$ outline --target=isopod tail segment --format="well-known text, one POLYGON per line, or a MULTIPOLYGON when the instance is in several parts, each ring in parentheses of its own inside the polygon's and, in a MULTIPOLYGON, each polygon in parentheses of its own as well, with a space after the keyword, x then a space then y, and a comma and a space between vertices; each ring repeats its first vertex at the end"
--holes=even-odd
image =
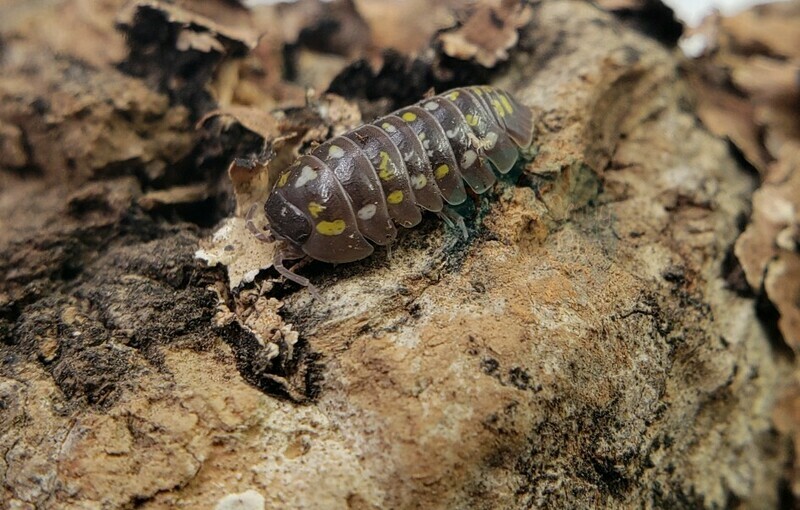
POLYGON ((477 86, 455 89, 420 101, 323 143, 300 157, 280 174, 264 206, 271 234, 258 231, 248 213, 248 227, 261 240, 275 239, 280 242, 273 265, 284 278, 307 287, 318 297, 309 280, 284 267, 284 261, 303 258, 332 263, 347 263, 365 258, 374 252, 373 244, 388 247, 397 235, 395 224, 409 229, 420 223, 422 210, 430 211, 466 230, 463 221, 448 207, 459 205, 467 199, 466 186, 478 194, 486 192, 497 181, 491 167, 501 174, 507 174, 521 157, 526 157, 533 140, 533 112, 504 91, 492 87, 477 86))

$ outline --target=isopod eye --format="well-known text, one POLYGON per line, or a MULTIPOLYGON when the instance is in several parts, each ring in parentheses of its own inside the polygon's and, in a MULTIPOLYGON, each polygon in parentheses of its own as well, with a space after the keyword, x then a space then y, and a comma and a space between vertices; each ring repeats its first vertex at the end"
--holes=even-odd
POLYGON ((285 199, 277 188, 271 193, 266 202, 264 208, 269 224, 270 231, 274 234, 276 238, 288 241, 298 246, 303 245, 310 235, 312 228, 311 223, 301 210, 285 199))

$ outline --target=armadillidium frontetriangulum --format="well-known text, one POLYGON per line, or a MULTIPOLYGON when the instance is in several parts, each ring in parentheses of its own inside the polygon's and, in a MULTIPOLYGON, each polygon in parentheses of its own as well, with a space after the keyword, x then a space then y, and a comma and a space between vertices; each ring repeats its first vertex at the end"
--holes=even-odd
POLYGON ((422 219, 421 209, 440 213, 450 205, 460 205, 467 197, 464 182, 476 193, 483 193, 493 185, 496 179, 488 161, 503 175, 517 162, 521 150, 531 146, 533 135, 531 110, 517 102, 507 93, 493 87, 479 86, 455 89, 406 107, 323 143, 299 158, 280 174, 264 206, 271 234, 257 231, 252 221, 253 208, 248 216, 248 226, 262 240, 276 239, 282 242, 275 255, 274 267, 284 277, 307 287, 310 281, 284 267, 283 260, 308 257, 329 263, 344 263, 362 259, 374 252, 372 244, 388 246, 398 235, 394 223, 407 228, 417 225, 422 219))

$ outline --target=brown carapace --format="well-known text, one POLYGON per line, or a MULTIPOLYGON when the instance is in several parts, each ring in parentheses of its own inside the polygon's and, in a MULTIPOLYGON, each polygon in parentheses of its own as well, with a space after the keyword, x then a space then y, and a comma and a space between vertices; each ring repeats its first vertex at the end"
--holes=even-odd
POLYGON ((323 143, 299 158, 280 174, 264 206, 271 235, 257 231, 252 222, 252 209, 247 224, 262 240, 277 239, 282 243, 276 252, 274 267, 282 276, 308 287, 309 281, 286 268, 283 261, 308 257, 329 263, 344 263, 363 259, 373 252, 373 245, 388 246, 397 236, 396 224, 410 229, 422 220, 422 210, 440 213, 446 220, 454 215, 447 207, 461 204, 467 197, 465 182, 476 194, 484 193, 495 183, 496 178, 490 164, 501 174, 510 172, 521 152, 533 143, 532 111, 501 90, 486 85, 455 89, 406 107, 323 143))

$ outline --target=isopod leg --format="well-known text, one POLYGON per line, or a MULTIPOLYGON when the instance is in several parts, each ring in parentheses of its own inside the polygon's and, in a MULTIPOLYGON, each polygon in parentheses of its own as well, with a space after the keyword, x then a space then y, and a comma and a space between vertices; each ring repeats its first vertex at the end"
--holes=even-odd
POLYGON ((436 213, 450 228, 459 228, 462 234, 464 240, 468 239, 468 232, 464 218, 454 210, 445 206, 440 213, 436 213))
POLYGON ((295 273, 292 270, 297 268, 300 264, 295 265, 290 269, 285 267, 284 261, 305 257, 305 254, 296 249, 284 246, 277 250, 274 256, 273 262, 273 266, 279 274, 285 278, 302 286, 307 287, 310 293, 317 299, 322 300, 317 288, 310 283, 310 280, 295 273))
POLYGON ((255 224, 254 220, 255 214, 258 209, 258 203, 254 203, 250 208, 246 216, 246 227, 259 241, 264 242, 273 242, 274 238, 260 230, 258 228, 255 224))

